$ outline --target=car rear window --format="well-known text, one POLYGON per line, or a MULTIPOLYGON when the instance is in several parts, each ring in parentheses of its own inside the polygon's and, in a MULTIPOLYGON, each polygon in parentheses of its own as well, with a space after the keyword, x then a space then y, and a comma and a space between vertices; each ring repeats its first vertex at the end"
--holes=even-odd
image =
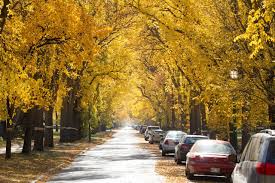
POLYGON ((184 133, 182 132, 169 132, 166 137, 167 138, 172 138, 179 139, 183 137, 184 135, 184 133))
POLYGON ((192 152, 204 153, 223 154, 229 154, 234 153, 234 149, 233 148, 230 144, 226 143, 216 142, 203 141, 199 141, 199 143, 196 143, 194 147, 193 145, 192 152))
POLYGON ((184 143, 189 144, 194 144, 197 140, 206 139, 208 138, 206 137, 188 137, 186 138, 184 143))
POLYGON ((272 142, 271 140, 268 148, 267 161, 271 163, 275 164, 275 140, 272 140, 272 142))

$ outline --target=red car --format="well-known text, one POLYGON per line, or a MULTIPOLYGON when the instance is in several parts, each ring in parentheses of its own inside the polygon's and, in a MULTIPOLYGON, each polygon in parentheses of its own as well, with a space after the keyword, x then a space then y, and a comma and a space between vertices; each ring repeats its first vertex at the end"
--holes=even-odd
POLYGON ((193 146, 190 151, 187 155, 186 168, 185 172, 188 179, 192 179, 195 174, 202 175, 208 175, 225 176, 229 180, 234 169, 237 158, 236 152, 230 143, 225 141, 215 140, 198 140, 193 146))

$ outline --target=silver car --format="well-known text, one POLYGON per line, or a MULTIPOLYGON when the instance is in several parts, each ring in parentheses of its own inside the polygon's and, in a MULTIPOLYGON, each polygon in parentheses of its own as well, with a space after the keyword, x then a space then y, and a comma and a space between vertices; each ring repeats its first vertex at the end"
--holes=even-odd
POLYGON ((184 132, 180 131, 168 131, 167 134, 164 139, 161 145, 162 149, 161 147, 162 152, 162 156, 164 156, 168 153, 174 153, 175 151, 175 147, 179 142, 179 141, 184 135, 188 135, 184 132))
POLYGON ((144 134, 144 139, 147 141, 149 138, 149 132, 152 130, 156 130, 161 128, 158 126, 147 126, 147 128, 144 134))
POLYGON ((160 141, 164 134, 164 131, 160 129, 155 129, 157 130, 152 129, 154 130, 150 130, 149 133, 149 137, 148 139, 150 144, 153 144, 155 142, 160 142, 160 141))
POLYGON ((236 166, 232 174, 232 179, 233 183, 275 183, 275 130, 264 130, 260 133, 255 134, 251 137, 242 154, 239 162, 236 166))

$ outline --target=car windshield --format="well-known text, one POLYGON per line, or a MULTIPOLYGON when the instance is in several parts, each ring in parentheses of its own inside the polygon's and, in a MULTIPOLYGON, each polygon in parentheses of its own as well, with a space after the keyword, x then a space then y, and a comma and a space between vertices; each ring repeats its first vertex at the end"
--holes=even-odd
POLYGON ((271 163, 275 164, 275 140, 271 140, 273 141, 270 141, 269 148, 268 147, 268 152, 267 161, 271 163))
POLYGON ((163 133, 163 131, 159 129, 155 130, 153 130, 154 132, 159 133, 163 133))
POLYGON ((148 130, 160 129, 160 127, 156 126, 150 126, 152 127, 148 127, 148 130))
POLYGON ((216 141, 211 141, 203 140, 196 142, 191 151, 194 152, 200 153, 221 154, 231 154, 235 152, 233 148, 229 143, 225 143, 216 141))
POLYGON ((209 139, 206 137, 187 137, 185 141, 186 144, 193 144, 198 140, 205 139, 209 139))
POLYGON ((167 138, 179 139, 183 137, 183 136, 186 134, 180 131, 172 131, 174 132, 169 132, 166 137, 167 138))

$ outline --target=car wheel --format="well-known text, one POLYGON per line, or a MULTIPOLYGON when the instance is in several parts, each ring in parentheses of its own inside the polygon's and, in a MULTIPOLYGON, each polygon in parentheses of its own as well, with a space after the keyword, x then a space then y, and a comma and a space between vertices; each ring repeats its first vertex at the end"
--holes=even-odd
POLYGON ((226 183, 232 183, 233 181, 231 177, 231 175, 227 176, 226 177, 226 183))
POLYGON ((194 179, 194 174, 191 174, 189 170, 186 169, 185 172, 187 179, 192 180, 194 179))
POLYGON ((181 160, 178 158, 177 157, 176 162, 178 165, 182 164, 181 160))
POLYGON ((159 149, 161 150, 162 149, 162 145, 160 143, 159 145, 159 149))
POLYGON ((148 141, 148 137, 145 137, 145 140, 148 141))
POLYGON ((162 156, 166 156, 166 152, 162 149, 162 156))

